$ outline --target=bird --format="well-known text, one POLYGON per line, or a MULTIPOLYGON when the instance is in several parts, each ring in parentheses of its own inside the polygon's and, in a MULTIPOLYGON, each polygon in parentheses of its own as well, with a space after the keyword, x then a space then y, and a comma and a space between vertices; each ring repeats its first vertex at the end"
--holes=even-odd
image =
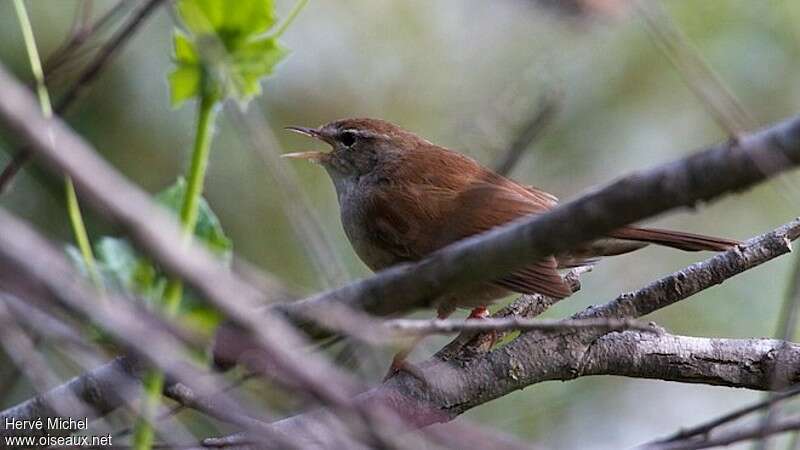
MULTIPOLYGON (((333 121, 317 128, 290 126, 288 130, 322 141, 331 147, 330 151, 308 151, 283 154, 286 158, 307 160, 321 165, 332 180, 339 204, 343 229, 356 254, 374 272, 396 264, 417 261, 450 244, 529 215, 542 214, 554 208, 559 201, 555 196, 538 188, 520 183, 493 171, 467 155, 435 144, 388 121, 371 118, 346 118, 333 121)), ((613 231, 606 236, 563 253, 542 258, 506 275, 465 291, 451 292, 436 301, 437 318, 446 318, 459 308, 471 309, 470 318, 487 317, 487 306, 511 294, 541 294, 559 299, 571 296, 572 290, 559 270, 592 265, 600 258, 628 253, 652 244, 688 251, 724 251, 740 243, 735 240, 665 229, 625 226, 613 231)), ((387 378, 399 370, 412 368, 405 360, 414 344, 394 356, 387 378)))

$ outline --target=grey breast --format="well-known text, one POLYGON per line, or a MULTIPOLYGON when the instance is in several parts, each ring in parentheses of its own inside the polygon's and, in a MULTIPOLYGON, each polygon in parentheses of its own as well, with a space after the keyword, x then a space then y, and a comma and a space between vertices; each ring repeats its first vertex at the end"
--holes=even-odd
POLYGON ((383 249, 386 244, 378 241, 376 236, 368 231, 375 229, 374 224, 367 223, 368 218, 365 207, 369 200, 366 196, 369 190, 359 186, 357 181, 352 179, 335 180, 338 199, 340 206, 341 219, 344 231, 356 253, 367 266, 374 271, 382 269, 400 262, 397 256, 383 249))

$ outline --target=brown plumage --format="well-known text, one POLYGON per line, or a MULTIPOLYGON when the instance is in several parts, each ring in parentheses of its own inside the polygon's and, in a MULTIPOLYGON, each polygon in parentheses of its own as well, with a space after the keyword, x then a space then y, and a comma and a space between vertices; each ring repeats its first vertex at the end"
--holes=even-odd
MULTIPOLYGON (((533 187, 523 185, 489 170, 467 156, 433 144, 386 121, 360 118, 336 121, 316 129, 294 127, 290 129, 324 140, 334 148, 330 153, 310 152, 288 156, 310 159, 320 163, 326 168, 336 187, 345 231, 358 255, 374 271, 397 263, 420 260, 432 252, 461 239, 484 232, 524 216, 545 212, 557 204, 557 197, 533 187)), ((557 269, 590 264, 597 258, 630 252, 651 243, 689 251, 722 251, 736 244, 733 240, 659 229, 624 227, 599 240, 564 254, 551 256, 469 292, 456 292, 441 300, 440 316, 446 315, 456 307, 480 307, 510 293, 539 293, 558 298, 569 296, 572 291, 559 274, 557 269)))
MULTIPOLYGON (((469 157, 436 145, 386 121, 360 118, 339 120, 317 128, 288 127, 292 130, 324 141, 332 146, 332 152, 308 152, 288 154, 284 156, 311 160, 323 165, 334 183, 340 207, 343 227, 357 254, 371 269, 376 271, 401 262, 417 261, 437 250, 461 239, 484 232, 524 216, 546 212, 557 205, 557 197, 533 187, 519 184, 484 167, 469 157)), ((559 274, 558 269, 592 264, 597 258, 631 252, 651 243, 689 251, 707 250, 720 252, 738 243, 732 240, 660 229, 623 227, 602 238, 560 255, 549 256, 503 277, 474 288, 451 292, 438 301, 438 317, 445 318, 458 307, 474 308, 469 317, 484 317, 486 305, 513 292, 530 294, 538 293, 557 298, 567 297, 573 292, 559 274)), ((414 344, 396 354, 387 378, 402 368, 416 374, 414 367, 405 361, 414 344)))

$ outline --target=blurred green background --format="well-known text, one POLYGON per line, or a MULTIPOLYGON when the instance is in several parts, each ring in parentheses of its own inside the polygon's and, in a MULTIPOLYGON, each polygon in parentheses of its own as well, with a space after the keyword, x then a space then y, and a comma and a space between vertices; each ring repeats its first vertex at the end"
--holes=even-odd
MULTIPOLYGON (((536 108, 540 93, 555 89, 563 94, 560 114, 513 172, 514 179, 546 189, 564 200, 631 171, 666 162, 725 139, 725 135, 648 34, 640 17, 623 5, 616 15, 585 18, 566 16, 526 0, 443 0, 431 1, 312 0, 282 39, 292 53, 264 85, 264 93, 257 101, 281 147, 267 150, 278 153, 318 146, 281 130, 286 125, 314 126, 345 116, 371 116, 391 120, 434 141, 490 163, 510 144, 521 125, 536 108)), ((758 398, 756 393, 717 387, 596 376, 567 383, 543 383, 472 410, 465 416, 552 448, 617 449, 663 435, 758 398)), ((317 212, 325 238, 332 242, 351 279, 369 274, 344 238, 331 183, 319 168, 279 159, 270 170, 226 117, 218 123, 205 195, 232 239, 239 255, 305 294, 325 287, 286 212, 299 201, 278 191, 272 171, 297 172, 302 193, 317 212)), ((69 116, 69 122, 124 174, 152 193, 168 186, 185 166, 193 135, 194 104, 175 111, 170 105, 166 77, 170 67, 172 19, 163 7, 106 70, 69 116)), ((765 2, 672 0, 663 4, 694 45, 738 97, 760 126, 797 113, 800 108, 800 2, 790 0, 765 2)), ((791 256, 769 263, 648 318, 676 333, 704 336, 757 337, 774 335, 789 276, 791 256)), ((792 174, 692 211, 675 212, 652 221, 660 226, 743 239, 767 231, 799 214, 800 176, 792 174)), ((590 304, 600 303, 707 256, 651 247, 644 251, 602 262, 583 279, 583 290, 546 314, 559 318, 590 304)), ((60 184, 30 168, 25 170, 0 205, 30 220, 55 240, 71 241, 60 184)), ((69 32, 76 0, 27 1, 42 55, 50 54, 69 32)), ((0 1, 0 61, 25 81, 32 79, 10 0, 0 1)), ((89 232, 93 237, 116 231, 87 210, 89 232)), ((0 163, 6 164, 13 143, 0 133, 0 163)), ((422 359, 441 342, 431 338, 414 356, 422 359)), ((95 15, 112 6, 112 2, 95 0, 95 15)), ((280 11, 287 11, 292 3, 279 0, 280 11)))

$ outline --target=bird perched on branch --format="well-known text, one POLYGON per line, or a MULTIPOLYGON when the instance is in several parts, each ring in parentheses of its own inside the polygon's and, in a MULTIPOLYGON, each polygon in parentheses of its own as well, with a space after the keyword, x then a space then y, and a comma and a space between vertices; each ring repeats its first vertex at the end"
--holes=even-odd
MULTIPOLYGON (((398 263, 417 261, 454 242, 489 230, 524 216, 546 212, 558 204, 555 196, 531 186, 525 186, 490 170, 467 156, 432 143, 387 121, 365 118, 352 118, 335 121, 317 128, 291 127, 287 129, 324 141, 333 148, 328 152, 315 151, 285 154, 284 157, 309 160, 323 166, 334 183, 340 207, 343 228, 355 251, 366 265, 376 271, 398 263)), ((462 292, 453 292, 437 300, 438 318, 446 318, 457 308, 472 308, 471 318, 486 316, 486 306, 510 293, 539 294, 560 298, 571 296, 572 290, 559 273, 559 269, 589 265, 598 258, 631 252, 651 243, 688 251, 723 251, 739 243, 734 240, 668 230, 627 226, 615 230, 606 237, 585 244, 568 252, 543 258, 502 277, 462 292)), ((409 368, 405 360, 410 348, 395 356, 390 374, 400 368, 409 368)))

